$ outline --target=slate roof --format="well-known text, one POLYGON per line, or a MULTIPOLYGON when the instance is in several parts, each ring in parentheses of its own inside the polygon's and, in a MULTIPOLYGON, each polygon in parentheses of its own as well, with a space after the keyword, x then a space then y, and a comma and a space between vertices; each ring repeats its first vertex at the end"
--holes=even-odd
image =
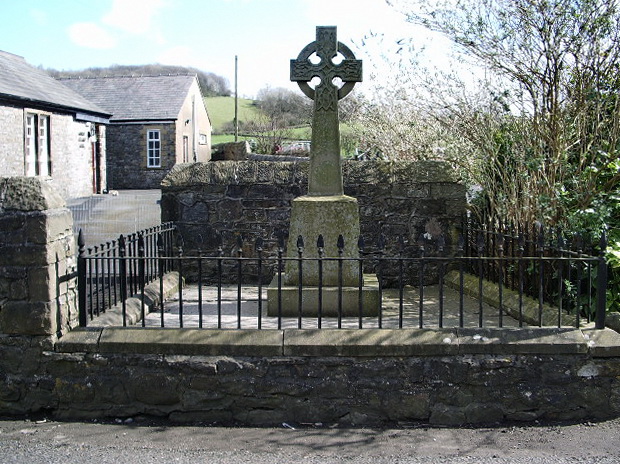
POLYGON ((24 58, 4 51, 0 51, 0 98, 22 101, 27 104, 66 109, 79 112, 92 113, 107 118, 110 113, 78 93, 59 82, 44 71, 27 63, 24 58))
POLYGON ((60 79, 61 82, 108 111, 112 114, 111 122, 129 121, 176 120, 189 91, 190 87, 196 78, 196 75, 162 75, 160 76, 138 76, 60 79))

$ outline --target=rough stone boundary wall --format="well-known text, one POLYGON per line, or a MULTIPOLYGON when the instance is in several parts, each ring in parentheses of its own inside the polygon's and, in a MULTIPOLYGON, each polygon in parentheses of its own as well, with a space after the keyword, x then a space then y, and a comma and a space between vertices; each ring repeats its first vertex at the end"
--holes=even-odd
POLYGON ((77 325, 77 280, 73 274, 75 267, 75 247, 72 229, 72 216, 60 194, 46 181, 37 178, 13 177, 0 179, 0 414, 18 409, 25 413, 41 409, 38 399, 49 386, 50 379, 40 375, 42 362, 46 359, 45 353, 53 349, 56 339, 77 325))
POLYGON ((620 415, 620 335, 613 331, 536 329, 530 330, 480 329, 400 330, 241 330, 93 328, 74 329, 76 318, 74 263, 74 241, 71 216, 60 196, 43 180, 32 178, 0 178, 0 397, 0 415, 43 412, 57 418, 82 419, 128 417, 139 414, 159 416, 176 421, 260 425, 314 422, 362 425, 415 421, 446 425, 524 420, 587 420, 614 417, 620 415))
POLYGON ((25 335, 47 337, 59 336, 77 324, 76 302, 77 282, 72 274, 75 269, 75 246, 72 228, 73 223, 71 214, 61 196, 46 181, 36 178, 15 177, 0 179, 0 337, 25 335))
MULTIPOLYGON (((544 420, 590 420, 617 417, 620 412, 620 363, 617 333, 612 331, 471 329, 443 330, 320 330, 214 331, 202 329, 156 330, 106 328, 74 331, 62 338, 54 351, 44 352, 35 371, 25 371, 8 364, 9 380, 1 395, 15 401, 0 400, 0 412, 14 414, 41 411, 61 419, 125 418, 137 415, 151 415, 182 422, 258 425, 316 423, 348 425, 374 425, 415 422, 449 425, 544 420)), ((5 347, 3 355, 18 356, 5 347)))
MULTIPOLYGON (((185 255, 216 255, 220 235, 225 256, 236 256, 237 236, 244 238, 244 257, 255 256, 254 243, 257 237, 264 238, 264 257, 275 257, 279 233, 287 237, 290 219, 291 200, 307 193, 308 162, 225 161, 177 165, 162 182, 162 221, 175 221, 185 241, 184 250, 185 255)), ((423 234, 428 238, 436 238, 442 233, 446 236, 448 250, 454 242, 455 227, 460 223, 466 207, 465 187, 458 180, 457 174, 449 164, 435 161, 419 162, 397 161, 344 161, 343 168, 345 194, 357 198, 360 212, 360 229, 368 247, 375 246, 381 232, 386 236, 388 253, 395 254, 398 235, 406 240, 405 256, 416 256, 418 252, 418 241, 423 234)), ((306 247, 316 247, 316 238, 306 238, 306 247)), ((417 283, 416 269, 407 269, 411 280, 417 283)), ((274 271, 268 269, 264 281, 269 283, 274 271)), ((228 272, 235 274, 232 265, 228 272)))

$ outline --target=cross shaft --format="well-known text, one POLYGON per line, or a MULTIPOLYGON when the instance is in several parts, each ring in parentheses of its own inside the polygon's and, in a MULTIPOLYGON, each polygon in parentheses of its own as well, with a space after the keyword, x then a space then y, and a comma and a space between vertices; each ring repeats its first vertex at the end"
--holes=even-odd
POLYGON ((362 82, 362 61, 355 59, 350 49, 336 39, 337 31, 335 26, 325 27, 317 26, 316 31, 316 41, 309 44, 302 50, 296 60, 291 60, 291 80, 297 82, 304 94, 314 100, 311 153, 308 194, 315 196, 343 195, 342 169, 340 155, 340 143, 338 109, 338 101, 351 91, 356 82, 362 82), (313 90, 308 83, 316 76, 322 81, 313 90), (340 89, 333 82, 334 78, 340 78, 344 84, 340 89), (333 59, 340 53, 345 57, 340 63, 334 63, 333 59), (314 52, 320 60, 316 65, 309 60, 314 52))

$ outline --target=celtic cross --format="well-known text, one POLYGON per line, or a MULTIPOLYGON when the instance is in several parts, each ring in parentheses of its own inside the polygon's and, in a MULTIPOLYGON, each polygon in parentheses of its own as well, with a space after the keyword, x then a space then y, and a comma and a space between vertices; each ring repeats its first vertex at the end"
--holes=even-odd
POLYGON ((322 196, 343 195, 342 167, 340 156, 340 143, 338 113, 338 100, 345 97, 353 88, 356 82, 362 82, 362 61, 356 59, 348 47, 337 40, 337 28, 333 26, 328 27, 316 26, 316 41, 309 44, 301 51, 296 60, 291 60, 291 81, 297 82, 303 93, 314 101, 311 153, 308 194, 314 196, 322 196), (317 76, 321 82, 313 90, 308 83, 317 76), (315 64, 309 59, 315 52, 320 62, 315 64), (344 85, 340 88, 333 83, 336 78, 341 79, 344 85), (339 53, 345 58, 338 63, 333 62, 339 53))

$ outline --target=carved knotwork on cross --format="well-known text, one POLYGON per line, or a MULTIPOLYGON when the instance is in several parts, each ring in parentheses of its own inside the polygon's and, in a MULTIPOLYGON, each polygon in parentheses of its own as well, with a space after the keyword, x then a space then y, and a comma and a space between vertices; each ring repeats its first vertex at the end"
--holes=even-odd
POLYGON ((337 101, 350 93, 355 83, 362 81, 362 60, 356 60, 351 50, 345 45, 337 40, 337 28, 333 26, 327 27, 318 26, 316 33, 316 41, 309 44, 301 51, 296 60, 291 60, 291 80, 297 82, 300 88, 305 95, 314 100, 317 109, 329 111, 336 109, 337 101), (308 83, 317 76, 322 82, 313 90, 308 83), (334 78, 340 78, 345 84, 339 89, 333 82, 334 78), (332 61, 339 53, 344 56, 344 60, 337 64, 332 61), (320 60, 317 64, 311 63, 310 58, 315 52, 320 60))
POLYGON ((311 159, 309 177, 309 186, 308 195, 343 195, 338 116, 338 100, 350 93, 356 82, 362 82, 362 60, 356 60, 349 47, 337 41, 337 28, 333 26, 327 27, 317 26, 316 31, 316 40, 308 45, 301 51, 296 60, 291 60, 291 80, 297 82, 303 93, 314 101, 311 159), (313 90, 308 84, 315 76, 322 80, 313 90), (320 61, 315 64, 309 60, 315 52, 320 61), (340 88, 332 82, 338 77, 344 83, 340 88), (338 63, 333 62, 339 53, 345 58, 338 63))

